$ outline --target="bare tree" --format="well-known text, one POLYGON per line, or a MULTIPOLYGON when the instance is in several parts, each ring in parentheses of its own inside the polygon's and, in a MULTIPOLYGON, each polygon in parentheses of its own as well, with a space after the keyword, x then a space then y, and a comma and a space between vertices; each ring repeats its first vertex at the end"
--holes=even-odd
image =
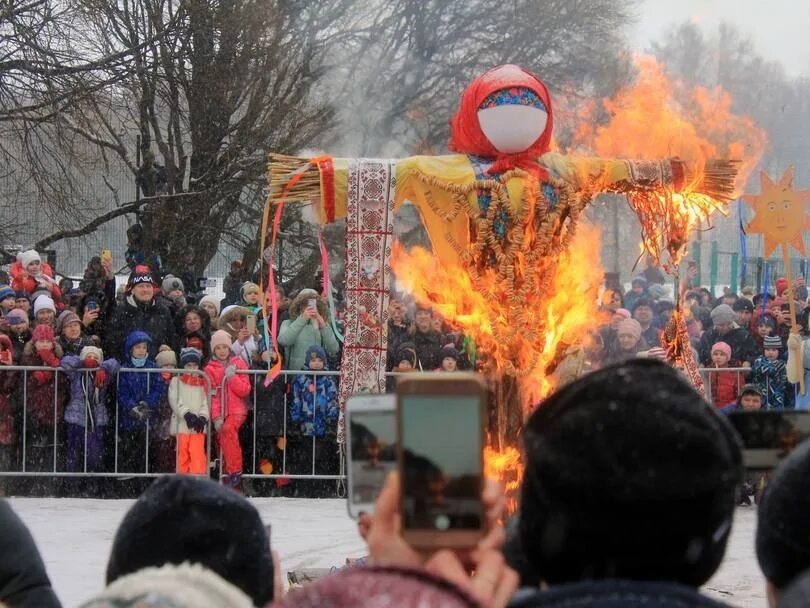
POLYGON ((518 63, 538 73, 554 91, 568 90, 583 95, 607 96, 632 73, 623 30, 630 18, 634 0, 473 0, 465 2, 394 0, 382 3, 379 10, 368 16, 367 34, 349 39, 345 54, 351 59, 327 81, 330 87, 340 87, 341 113, 340 151, 354 155, 407 154, 417 152, 440 153, 445 150, 449 134, 448 121, 456 109, 461 91, 470 80, 485 70, 504 63, 518 63))

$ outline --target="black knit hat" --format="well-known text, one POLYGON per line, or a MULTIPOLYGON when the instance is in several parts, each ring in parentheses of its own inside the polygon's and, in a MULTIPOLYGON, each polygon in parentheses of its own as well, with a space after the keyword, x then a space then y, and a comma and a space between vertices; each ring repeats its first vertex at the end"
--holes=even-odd
POLYGON ((247 500, 230 490, 212 481, 183 475, 161 477, 142 494, 125 516, 116 533, 107 568, 106 583, 149 566, 158 567, 165 564, 198 563, 208 568, 245 592, 257 606, 262 606, 273 600, 273 567, 268 538, 258 512, 247 500))
POLYGON ((526 469, 523 483, 520 522, 521 544, 529 560, 548 584, 603 578, 672 581, 696 587, 709 579, 721 562, 730 532, 738 487, 742 480, 741 448, 731 426, 670 366, 650 360, 634 359, 626 363, 606 367, 569 384, 543 401, 527 423, 525 437, 526 469))
POLYGON ((153 276, 148 266, 142 265, 136 265, 129 277, 126 288, 130 291, 136 284, 143 283, 147 283, 153 285, 155 284, 153 276))
POLYGON ((756 536, 756 549, 759 565, 767 580, 781 590, 803 571, 810 569, 810 477, 810 441, 804 441, 776 469, 769 480, 758 510, 758 522, 756 536))

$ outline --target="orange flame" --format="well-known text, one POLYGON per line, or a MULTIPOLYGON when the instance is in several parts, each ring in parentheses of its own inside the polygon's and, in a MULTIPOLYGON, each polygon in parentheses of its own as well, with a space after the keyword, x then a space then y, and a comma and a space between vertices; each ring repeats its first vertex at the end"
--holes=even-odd
POLYGON ((517 493, 521 485, 523 476, 523 470, 520 453, 515 447, 507 446, 500 452, 488 446, 484 449, 485 478, 499 480, 504 484, 504 490, 507 497, 507 513, 514 513, 517 509, 517 493))
POLYGON ((617 157, 641 159, 681 158, 686 162, 688 183, 681 193, 659 191, 645 198, 634 198, 632 203, 642 223, 643 235, 641 248, 658 260, 662 250, 668 250, 673 263, 677 264, 685 252, 690 234, 703 225, 709 225, 714 211, 724 213, 723 203, 699 192, 713 177, 706 163, 713 159, 729 159, 741 161, 728 199, 738 196, 767 146, 767 134, 748 117, 733 114, 731 96, 720 88, 690 87, 684 83, 670 79, 656 60, 648 55, 636 58, 638 76, 633 85, 600 102, 590 101, 569 114, 576 122, 571 150, 603 157, 617 157), (597 118, 602 113, 611 117, 606 123, 600 124, 597 118))
POLYGON ((600 242, 598 229, 581 224, 568 247, 556 260, 549 260, 552 281, 542 289, 537 289, 527 300, 525 310, 515 311, 501 281, 494 270, 485 270, 478 285, 474 284, 469 273, 463 268, 438 264, 429 252, 417 247, 407 252, 396 244, 392 254, 392 266, 399 281, 417 301, 430 304, 448 321, 473 339, 490 378, 496 379, 505 373, 517 376, 521 389, 522 403, 525 413, 555 386, 560 376, 548 374, 551 364, 558 361, 565 347, 578 344, 593 327, 598 287, 604 275, 599 262, 600 242))

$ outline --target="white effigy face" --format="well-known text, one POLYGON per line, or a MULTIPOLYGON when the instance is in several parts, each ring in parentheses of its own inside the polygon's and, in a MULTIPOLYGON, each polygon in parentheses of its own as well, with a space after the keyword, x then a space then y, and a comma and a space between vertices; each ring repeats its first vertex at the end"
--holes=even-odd
POLYGON ((545 129, 548 118, 547 112, 540 108, 524 105, 508 104, 479 110, 477 114, 481 130, 487 138, 499 152, 506 154, 520 153, 529 148, 541 135, 545 129))

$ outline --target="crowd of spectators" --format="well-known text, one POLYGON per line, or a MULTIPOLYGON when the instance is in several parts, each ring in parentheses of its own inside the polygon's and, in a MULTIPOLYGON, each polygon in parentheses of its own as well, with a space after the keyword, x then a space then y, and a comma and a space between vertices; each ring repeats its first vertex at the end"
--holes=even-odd
MULTIPOLYGON (((269 473, 338 475, 339 467, 336 433, 338 417, 337 376, 314 374, 338 368, 340 347, 325 299, 312 289, 303 289, 291 299, 280 293, 278 342, 285 371, 265 386, 265 375, 281 357, 267 341, 260 289, 234 263, 224 283, 224 299, 199 292, 192 272, 160 275, 135 255, 126 284, 117 289, 111 258, 93 257, 80 281, 57 280, 51 267, 34 251, 21 252, 7 272, 0 270, 0 366, 32 366, 27 370, 0 367, 0 470, 38 472, 190 473, 215 475, 220 466, 227 484, 247 492, 254 490, 242 473, 269 473)), ((298 489, 283 478, 267 488, 272 492, 298 489)))
MULTIPOLYGON (((106 570, 106 588, 82 605, 86 608, 121 606, 288 606, 305 607, 424 606, 518 608, 585 606, 596 608, 728 607, 700 590, 724 560, 744 475, 741 443, 729 422, 671 367, 653 360, 633 359, 592 372, 551 394, 528 419, 523 439, 525 471, 519 490, 521 498, 518 512, 503 524, 505 497, 500 484, 484 483, 481 499, 486 513, 486 532, 474 550, 422 552, 409 545, 400 532, 400 485, 395 473, 391 473, 371 515, 362 516, 357 530, 367 543, 370 565, 348 566, 285 594, 278 555, 272 548, 267 526, 252 503, 216 483, 190 476, 166 476, 157 480, 129 509, 114 536, 106 570)), ((770 608, 806 607, 810 593, 810 531, 806 514, 810 504, 810 441, 796 447, 773 472, 757 513, 755 550, 770 608)), ((30 533, 6 503, 0 500, 0 601, 12 606, 60 606, 30 533)))
MULTIPOLYGON (((809 335, 810 304, 803 277, 799 276, 792 289, 797 319, 791 319, 788 284, 784 278, 777 279, 773 290, 754 295, 752 288, 744 288, 740 295, 727 290, 717 298, 705 287, 679 286, 682 309, 695 360, 702 369, 708 399, 717 408, 738 407, 743 387, 755 387, 764 409, 805 407, 798 380, 787 363, 791 350, 799 350, 809 335)), ((591 369, 636 357, 665 359, 667 354, 662 347, 662 335, 675 307, 672 291, 640 274, 633 279, 631 288, 626 294, 616 287, 604 291, 600 308, 605 322, 593 333, 588 362, 591 369)))

